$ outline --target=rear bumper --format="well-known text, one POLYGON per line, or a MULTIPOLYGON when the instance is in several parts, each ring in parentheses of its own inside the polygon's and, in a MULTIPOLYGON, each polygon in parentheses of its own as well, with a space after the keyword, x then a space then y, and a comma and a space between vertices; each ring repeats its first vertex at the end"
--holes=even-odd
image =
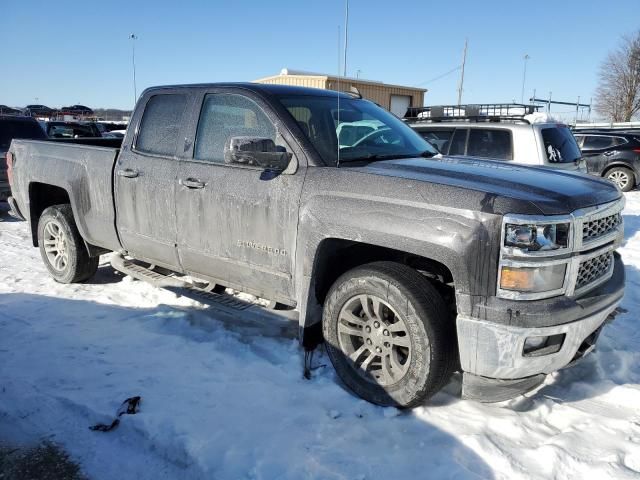
MULTIPOLYGON (((500 401, 525 392, 541 384, 546 375, 571 364, 592 350, 602 327, 614 312, 621 300, 624 288, 624 266, 620 258, 616 255, 613 275, 608 281, 578 301, 584 315, 576 319, 565 315, 560 311, 553 312, 557 320, 565 319, 566 323, 529 326, 508 324, 458 314, 457 327, 461 367, 463 373, 463 395, 467 398, 473 398, 488 401, 500 401), (545 354, 543 349, 525 356, 525 341, 530 337, 551 337, 555 335, 564 335, 561 345, 557 351, 545 354)), ((526 319, 527 302, 521 302, 519 307, 526 319)))

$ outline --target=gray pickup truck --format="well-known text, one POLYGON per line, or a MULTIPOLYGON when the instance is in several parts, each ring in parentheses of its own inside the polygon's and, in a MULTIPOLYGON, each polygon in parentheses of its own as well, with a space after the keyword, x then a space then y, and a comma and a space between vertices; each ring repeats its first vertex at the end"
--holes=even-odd
POLYGON ((240 84, 204 84, 146 89, 138 102, 124 140, 77 140, 75 144, 44 141, 13 140, 7 159, 12 186, 12 214, 29 221, 33 240, 53 278, 62 283, 87 281, 97 270, 99 255, 112 251, 113 266, 124 271, 147 269, 158 279, 197 279, 199 285, 232 287, 289 306, 298 311, 301 343, 309 352, 323 342, 339 377, 354 393, 377 404, 412 408, 445 386, 453 372, 462 371, 462 396, 487 401, 501 401, 537 387, 549 373, 573 363, 592 350, 600 332, 623 296, 624 266, 616 250, 623 238, 623 196, 612 183, 585 175, 469 158, 443 157, 402 121, 359 95, 276 85, 240 84))

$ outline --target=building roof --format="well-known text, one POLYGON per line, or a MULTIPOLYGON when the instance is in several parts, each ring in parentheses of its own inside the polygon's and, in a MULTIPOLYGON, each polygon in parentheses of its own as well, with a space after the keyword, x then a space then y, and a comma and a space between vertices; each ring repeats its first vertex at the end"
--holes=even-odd
POLYGON ((321 73, 298 70, 294 70, 287 68, 283 68, 279 74, 261 78, 253 81, 257 82, 261 82, 282 77, 291 76, 307 77, 327 79, 334 81, 368 84, 388 87, 393 88, 398 88, 426 93, 427 89, 386 83, 380 81, 370 80, 360 78, 346 77, 321 73))

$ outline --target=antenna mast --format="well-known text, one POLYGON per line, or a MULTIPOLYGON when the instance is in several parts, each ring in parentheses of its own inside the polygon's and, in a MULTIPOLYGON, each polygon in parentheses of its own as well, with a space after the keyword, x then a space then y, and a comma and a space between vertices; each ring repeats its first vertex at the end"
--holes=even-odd
POLYGON ((461 74, 459 86, 458 91, 458 106, 461 106, 463 88, 464 78, 466 60, 468 39, 465 39, 465 44, 463 54, 463 56, 461 74))
POLYGON ((349 8, 349 0, 346 0, 345 5, 345 36, 344 43, 343 66, 343 76, 347 77, 347 58, 348 36, 348 30, 349 8))

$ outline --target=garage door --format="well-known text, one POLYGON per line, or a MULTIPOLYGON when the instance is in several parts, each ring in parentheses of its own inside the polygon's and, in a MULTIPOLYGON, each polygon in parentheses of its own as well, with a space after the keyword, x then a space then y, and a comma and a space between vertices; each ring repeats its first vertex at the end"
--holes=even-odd
POLYGON ((390 111, 401 118, 405 116, 406 112, 409 107, 411 103, 411 96, 399 95, 391 95, 390 104, 390 111))

